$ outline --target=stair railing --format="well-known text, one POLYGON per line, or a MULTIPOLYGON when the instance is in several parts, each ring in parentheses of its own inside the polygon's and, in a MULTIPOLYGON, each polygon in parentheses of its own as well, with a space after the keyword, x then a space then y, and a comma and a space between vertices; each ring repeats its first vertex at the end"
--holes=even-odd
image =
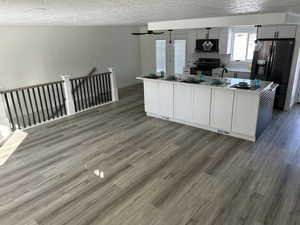
POLYGON ((0 135, 7 136, 2 134, 10 133, 4 130, 5 127, 11 131, 18 129, 22 129, 30 127, 55 119, 75 114, 77 112, 108 103, 118 101, 118 93, 115 73, 112 68, 108 68, 108 71, 103 73, 95 73, 95 68, 86 76, 72 78, 70 75, 66 75, 62 76, 62 80, 53 82, 0 91, 0 135))

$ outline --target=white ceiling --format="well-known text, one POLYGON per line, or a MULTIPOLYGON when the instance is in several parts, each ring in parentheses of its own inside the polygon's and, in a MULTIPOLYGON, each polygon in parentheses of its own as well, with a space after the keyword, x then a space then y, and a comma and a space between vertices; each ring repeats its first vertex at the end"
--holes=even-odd
POLYGON ((300 13, 300 0, 0 0, 0 25, 146 25, 148 22, 155 21, 194 18, 223 16, 246 13, 287 12, 300 13))

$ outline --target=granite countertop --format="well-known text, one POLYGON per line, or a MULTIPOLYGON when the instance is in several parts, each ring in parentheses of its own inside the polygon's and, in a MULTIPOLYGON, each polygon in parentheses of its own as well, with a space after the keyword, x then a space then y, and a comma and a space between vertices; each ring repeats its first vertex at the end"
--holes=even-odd
POLYGON ((239 83, 240 82, 245 82, 249 84, 250 84, 251 80, 250 79, 230 78, 225 78, 221 79, 226 82, 225 83, 221 85, 214 85, 210 84, 210 81, 215 78, 207 76, 203 77, 205 78, 205 81, 200 83, 186 83, 182 82, 182 79, 178 79, 175 81, 171 81, 163 79, 164 78, 158 79, 151 79, 140 76, 135 79, 143 80, 147 80, 167 82, 178 82, 182 84, 191 85, 201 85, 210 86, 216 88, 224 88, 233 90, 246 92, 253 93, 259 93, 264 90, 267 89, 271 88, 271 87, 273 84, 273 82, 265 81, 260 81, 260 87, 259 87, 255 89, 243 89, 232 87, 234 85, 239 83))
POLYGON ((225 67, 229 70, 227 71, 234 72, 240 72, 247 73, 251 73, 251 70, 250 69, 242 68, 229 67, 225 67))

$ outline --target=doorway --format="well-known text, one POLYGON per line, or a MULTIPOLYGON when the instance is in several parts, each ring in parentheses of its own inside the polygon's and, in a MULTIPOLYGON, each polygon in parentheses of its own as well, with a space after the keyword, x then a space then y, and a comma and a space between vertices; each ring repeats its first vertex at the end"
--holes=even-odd
POLYGON ((181 38, 176 38, 170 42, 169 40, 163 39, 159 39, 155 40, 155 71, 158 72, 164 71, 166 74, 171 75, 175 74, 178 75, 182 75, 184 71, 185 63, 186 65, 187 49, 187 39, 181 38))

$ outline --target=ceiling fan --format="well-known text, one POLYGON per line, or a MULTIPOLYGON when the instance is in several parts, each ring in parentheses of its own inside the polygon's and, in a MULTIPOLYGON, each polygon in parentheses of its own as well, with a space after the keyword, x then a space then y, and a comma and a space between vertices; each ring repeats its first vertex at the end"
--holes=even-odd
POLYGON ((157 32, 150 30, 146 31, 148 32, 134 33, 132 33, 130 34, 138 36, 143 35, 160 35, 166 33, 164 32, 157 32))

